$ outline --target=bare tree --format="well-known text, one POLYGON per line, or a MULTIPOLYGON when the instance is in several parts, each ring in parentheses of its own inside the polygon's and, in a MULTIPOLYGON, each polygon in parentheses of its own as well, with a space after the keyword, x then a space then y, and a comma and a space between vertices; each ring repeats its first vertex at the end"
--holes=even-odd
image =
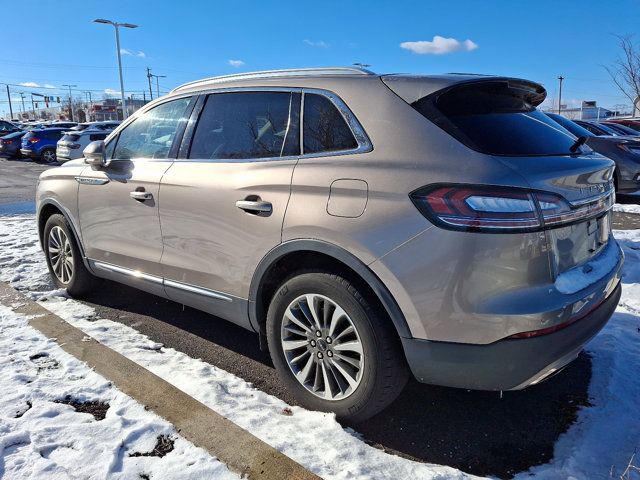
POLYGON ((615 84, 625 96, 631 100, 632 105, 636 108, 636 102, 640 95, 640 46, 634 43, 631 35, 616 35, 619 41, 619 45, 622 50, 622 55, 618 58, 614 64, 605 67, 615 84))

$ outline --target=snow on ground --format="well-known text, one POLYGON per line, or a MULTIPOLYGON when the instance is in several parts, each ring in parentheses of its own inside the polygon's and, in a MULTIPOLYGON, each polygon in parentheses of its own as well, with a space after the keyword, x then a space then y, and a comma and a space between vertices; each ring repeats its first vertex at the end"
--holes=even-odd
POLYGON ((618 212, 629 213, 633 213, 640 214, 640 204, 615 204, 613 209, 618 212))
MULTIPOLYGON (((92 308, 66 297, 63 292, 51 290, 44 258, 38 245, 33 216, 0 217, 0 280, 7 281, 91 336, 166 380, 324 478, 344 479, 349 478, 403 479, 423 478, 471 478, 465 474, 452 468, 415 462, 385 453, 367 445, 351 430, 342 428, 332 415, 291 407, 293 415, 282 415, 285 403, 256 389, 241 379, 221 369, 156 343, 130 327, 98 317, 92 308)), ((592 407, 581 410, 578 422, 558 441, 553 462, 520 474, 523 479, 533 473, 542 478, 609 478, 611 466, 621 472, 640 440, 640 353, 639 345, 640 309, 640 231, 615 232, 627 257, 623 279, 623 297, 616 313, 603 332, 587 346, 593 357, 593 377, 590 389, 592 407)))
POLYGON ((145 475, 149 478, 220 479, 240 478, 202 449, 196 447, 178 435, 172 425, 151 412, 112 386, 110 382, 94 372, 86 365, 65 352, 55 343, 28 325, 28 319, 5 306, 0 306, 0 440, 0 477, 10 479, 28 478, 54 480, 61 479, 93 478, 134 479, 145 475), (173 449, 161 457, 144 455, 154 450, 159 435, 167 439, 167 446, 173 441, 173 449), (75 402, 98 402, 89 405, 96 414, 78 412, 73 405, 62 403, 66 399, 75 402))

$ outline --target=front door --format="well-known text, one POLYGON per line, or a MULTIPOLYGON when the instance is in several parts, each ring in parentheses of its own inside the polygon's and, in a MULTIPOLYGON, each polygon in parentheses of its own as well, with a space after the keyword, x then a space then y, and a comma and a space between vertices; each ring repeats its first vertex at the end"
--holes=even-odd
POLYGON ((288 91, 241 91, 211 94, 207 97, 192 134, 185 135, 185 142, 190 141, 190 146, 164 175, 160 189, 160 221, 164 245, 162 260, 166 293, 170 298, 216 314, 229 320, 243 324, 247 322, 246 301, 252 276, 260 260, 281 241, 281 229, 290 194, 290 185, 299 150, 299 115, 300 93, 288 91))
POLYGON ((87 167, 77 179, 79 183, 78 205, 81 234, 87 257, 104 276, 129 283, 140 283, 140 279, 145 280, 144 285, 135 285, 155 293, 163 293, 160 262, 162 243, 159 220, 158 199, 160 180, 172 163, 175 149, 174 142, 187 120, 191 98, 182 98, 164 103, 149 110, 130 123, 115 137, 109 140, 106 146, 108 166, 98 169, 87 167))

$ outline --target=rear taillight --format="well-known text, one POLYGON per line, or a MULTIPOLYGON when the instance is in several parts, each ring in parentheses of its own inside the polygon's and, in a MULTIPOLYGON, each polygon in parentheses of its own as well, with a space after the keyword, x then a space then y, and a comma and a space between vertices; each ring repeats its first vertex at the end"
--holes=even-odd
POLYGON ((28 142, 33 144, 39 142, 40 140, 40 139, 36 137, 33 137, 28 139, 28 142))
POLYGON ((513 188, 458 185, 435 185, 420 189, 410 194, 412 201, 421 212, 434 223, 444 228, 456 230, 487 232, 520 232, 535 231, 567 225, 598 216, 610 209, 613 204, 613 193, 604 195, 579 205, 572 205, 560 195, 552 193, 513 188))
POLYGON ((11 140, 0 140, 0 144, 6 145, 10 145, 14 142, 11 140))

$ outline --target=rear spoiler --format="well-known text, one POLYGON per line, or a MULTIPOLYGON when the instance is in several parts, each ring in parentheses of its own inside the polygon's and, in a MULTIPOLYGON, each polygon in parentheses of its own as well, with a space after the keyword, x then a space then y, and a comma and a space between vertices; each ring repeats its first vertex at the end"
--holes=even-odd
POLYGON ((546 89, 538 83, 523 79, 507 77, 463 74, 448 74, 450 75, 430 76, 395 75, 385 75, 381 76, 382 81, 396 94, 409 104, 413 103, 425 97, 441 91, 447 91, 460 86, 468 86, 472 84, 500 83, 506 82, 511 90, 515 90, 533 106, 538 106, 543 102, 547 95, 546 89))

